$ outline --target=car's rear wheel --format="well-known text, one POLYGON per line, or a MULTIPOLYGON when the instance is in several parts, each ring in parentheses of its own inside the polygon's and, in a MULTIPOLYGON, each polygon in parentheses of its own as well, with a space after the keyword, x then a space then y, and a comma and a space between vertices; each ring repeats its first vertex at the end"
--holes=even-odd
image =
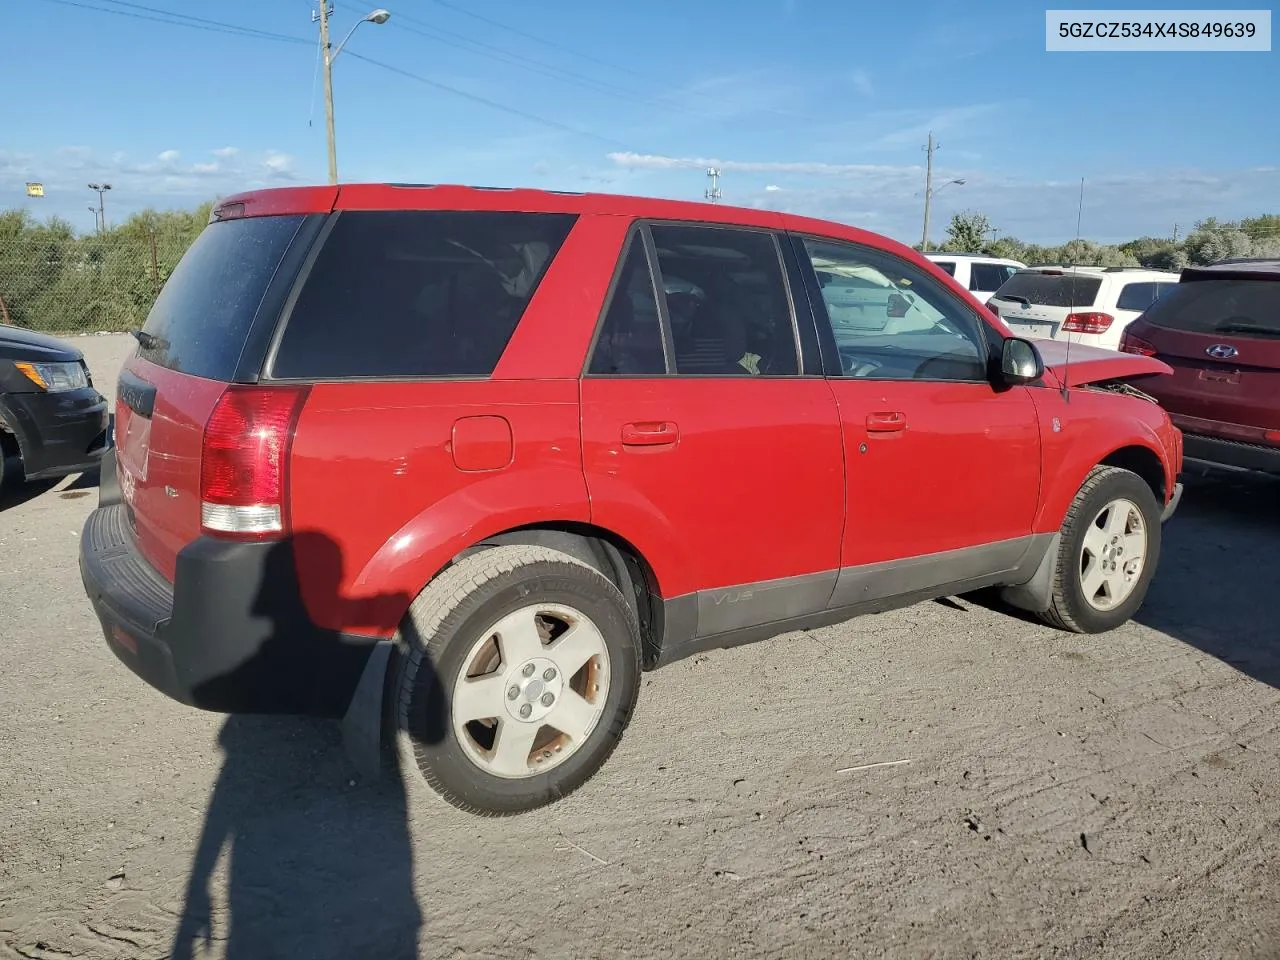
POLYGON ((1101 465, 1093 469, 1072 502, 1063 525, 1054 576, 1051 606, 1042 616, 1049 624, 1078 633, 1099 633, 1116 628, 1129 620, 1143 603, 1157 564, 1161 543, 1161 510, 1154 494, 1146 482, 1132 471, 1101 465))
POLYGON ((499 546, 466 556, 439 576, 414 602, 402 626, 398 652, 396 738, 402 759, 415 765, 429 785, 449 803, 479 815, 499 816, 533 809, 565 796, 588 780, 608 759, 629 721, 638 693, 640 637, 635 615, 616 586, 597 570, 568 555, 540 546, 499 546))

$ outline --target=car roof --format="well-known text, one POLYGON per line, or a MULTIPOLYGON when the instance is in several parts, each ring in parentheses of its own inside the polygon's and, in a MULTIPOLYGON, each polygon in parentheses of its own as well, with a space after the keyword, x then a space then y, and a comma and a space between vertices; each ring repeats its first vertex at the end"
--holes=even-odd
POLYGON ((1211 279, 1264 280, 1280 280, 1280 259, 1272 258, 1238 258, 1224 260, 1202 266, 1190 266, 1183 269, 1180 278, 1182 282, 1211 279))
POLYGON ((1180 275, 1173 272, 1141 267, 1103 267, 1083 265, 1072 266, 1039 264, 1020 271, 1030 273, 1066 274, 1071 273, 1102 277, 1113 277, 1120 279, 1143 281, 1165 279, 1175 283, 1180 275))
POLYGON ((958 260, 963 259, 1015 266, 1024 266, 1021 262, 1014 259, 976 253, 957 253, 932 251, 924 254, 929 260, 958 260))
POLYGON ((243 192, 220 199, 213 209, 210 221, 230 218, 295 214, 320 214, 346 210, 412 211, 417 210, 508 211, 622 216, 630 218, 751 227, 814 234, 871 246, 910 258, 924 259, 917 251, 887 236, 847 224, 769 210, 705 202, 589 192, 558 191, 518 187, 483 187, 454 184, 350 183, 340 185, 275 187, 243 192))

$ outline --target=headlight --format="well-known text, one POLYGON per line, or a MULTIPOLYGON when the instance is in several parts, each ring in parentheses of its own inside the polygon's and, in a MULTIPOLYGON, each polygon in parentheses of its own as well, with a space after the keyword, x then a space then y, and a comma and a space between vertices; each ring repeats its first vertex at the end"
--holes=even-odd
POLYGON ((89 385, 84 366, 77 362, 41 363, 17 362, 15 366, 19 372, 41 389, 49 393, 64 392, 84 388, 89 385))

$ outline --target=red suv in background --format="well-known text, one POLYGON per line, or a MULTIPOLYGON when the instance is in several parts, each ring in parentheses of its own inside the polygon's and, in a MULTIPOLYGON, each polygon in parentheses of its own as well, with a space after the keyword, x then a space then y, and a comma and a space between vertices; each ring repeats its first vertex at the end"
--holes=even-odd
POLYGON ((1184 268, 1178 285, 1151 306, 1126 331, 1120 349, 1135 354, 1157 357, 1173 369, 1172 377, 1156 378, 1142 388, 1157 398, 1184 433, 1186 458, 1221 466, 1280 474, 1280 259, 1227 260, 1207 266, 1184 268))
POLYGON ((372 758, 385 728, 440 795, 462 808, 491 816, 533 808, 565 795, 589 778, 615 748, 635 705, 641 671, 702 651, 978 588, 1003 586, 1006 599, 1069 631, 1100 632, 1123 624, 1141 604, 1157 565, 1162 523, 1177 502, 1181 438, 1162 409, 1124 383, 1169 372, 1154 359, 1074 346, 1068 367, 1062 345, 1019 340, 927 259, 895 241, 834 223, 716 205, 520 190, 357 185, 261 191, 225 200, 163 289, 119 380, 116 440, 80 549, 81 576, 114 654, 144 679, 178 701, 221 712, 287 712, 343 719, 357 757, 372 758))

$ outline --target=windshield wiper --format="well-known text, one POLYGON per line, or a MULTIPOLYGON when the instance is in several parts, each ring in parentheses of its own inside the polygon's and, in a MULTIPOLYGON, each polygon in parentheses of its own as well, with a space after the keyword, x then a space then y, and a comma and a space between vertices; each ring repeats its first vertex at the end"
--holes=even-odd
POLYGON ((1019 303, 1025 308, 1030 308, 1031 304, 1028 298, 1020 296, 1005 294, 1000 294, 993 297, 992 299, 996 299, 1012 301, 1019 303))
POLYGON ((130 331, 131 334, 145 350, 157 349, 167 345, 167 341, 152 334, 146 332, 140 329, 135 329, 130 331))
POLYGON ((1214 329, 1213 333, 1235 333, 1252 334, 1265 336, 1280 337, 1280 329, 1257 324, 1243 323, 1227 323, 1214 329))

